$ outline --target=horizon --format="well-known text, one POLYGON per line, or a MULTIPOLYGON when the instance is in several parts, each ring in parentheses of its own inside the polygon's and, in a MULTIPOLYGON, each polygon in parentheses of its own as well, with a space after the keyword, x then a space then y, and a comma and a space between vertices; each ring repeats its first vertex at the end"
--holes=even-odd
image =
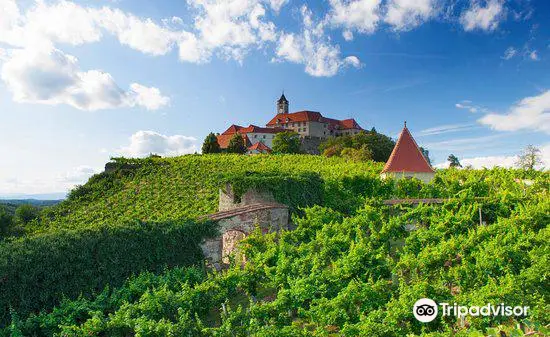
POLYGON ((305 2, 282 0, 189 1, 175 4, 169 1, 64 1, 0 0, 6 13, 0 20, 0 153, 0 196, 59 195, 102 171, 105 163, 113 156, 143 157, 151 153, 168 156, 199 152, 203 139, 209 132, 220 133, 232 124, 264 126, 275 114, 275 103, 282 91, 290 102, 290 111, 311 110, 336 119, 354 118, 366 131, 372 128, 396 140, 405 120, 418 145, 429 150, 434 168, 444 167, 448 155, 455 154, 464 165, 511 167, 522 149, 531 144, 540 148, 545 167, 550 165, 550 3, 543 1, 453 1, 420 0, 414 3, 398 0, 305 2))

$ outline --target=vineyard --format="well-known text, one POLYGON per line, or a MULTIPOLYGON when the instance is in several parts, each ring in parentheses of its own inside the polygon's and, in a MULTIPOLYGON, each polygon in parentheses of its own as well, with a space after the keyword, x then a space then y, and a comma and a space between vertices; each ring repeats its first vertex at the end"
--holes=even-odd
POLYGON ((501 169, 483 170, 440 170, 430 185, 416 180, 379 180, 382 164, 306 155, 255 156, 225 155, 191 155, 174 158, 116 159, 108 165, 108 170, 91 178, 88 183, 72 191, 67 200, 42 212, 40 218, 26 229, 26 236, 0 242, 0 286, 11 291, 0 295, 3 312, 0 324, 0 336, 437 336, 542 336, 550 334, 550 228, 549 172, 501 169), (217 211, 217 190, 226 183, 231 183, 239 194, 251 187, 270 190, 277 200, 291 206, 295 230, 263 235, 259 229, 240 243, 247 261, 243 268, 238 262, 222 273, 204 269, 196 242, 214 234, 215 225, 197 221, 203 215, 217 211), (420 323, 413 317, 412 306, 420 298, 465 305, 505 304, 530 306, 528 317, 438 317, 431 323, 420 323), (443 204, 385 205, 382 201, 397 198, 444 198, 443 204), (32 303, 33 282, 61 283, 61 287, 43 287, 32 303), (81 280, 98 279, 91 287, 81 280), (56 268, 66 274, 54 276, 56 268))

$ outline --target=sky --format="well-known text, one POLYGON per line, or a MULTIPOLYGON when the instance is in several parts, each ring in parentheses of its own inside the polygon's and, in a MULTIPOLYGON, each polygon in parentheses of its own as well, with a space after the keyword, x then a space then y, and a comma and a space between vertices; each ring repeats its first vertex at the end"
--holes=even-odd
POLYGON ((275 103, 284 89, 291 111, 312 110, 333 118, 354 118, 362 125, 397 138, 405 120, 418 144, 428 149, 434 166, 443 168, 450 153, 455 154, 465 166, 513 166, 519 153, 530 143, 540 148, 545 167, 550 167, 550 1, 540 0, 336 0, 310 1, 276 0, 78 0, 0 0, 0 197, 66 192, 101 170, 112 156, 141 157, 153 153, 169 156, 198 152, 208 132, 223 132, 230 124, 265 125, 275 113, 275 103))

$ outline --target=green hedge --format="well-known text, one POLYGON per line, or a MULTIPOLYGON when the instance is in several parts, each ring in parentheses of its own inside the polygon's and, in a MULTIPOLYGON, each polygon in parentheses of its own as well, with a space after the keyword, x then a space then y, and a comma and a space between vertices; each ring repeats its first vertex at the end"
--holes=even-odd
POLYGON ((130 275, 142 271, 160 272, 167 267, 191 265, 202 260, 203 256, 199 245, 203 238, 215 235, 216 229, 213 223, 178 222, 170 223, 137 223, 80 230, 61 230, 0 243, 0 327, 10 322, 10 307, 23 316, 45 309, 49 309, 58 304, 63 297, 74 298, 81 294, 86 296, 99 292, 107 285, 118 286, 130 275))
POLYGON ((226 183, 230 183, 237 198, 242 197, 249 189, 253 189, 270 192, 278 202, 289 205, 291 212, 296 212, 299 208, 308 207, 315 205, 319 205, 323 203, 324 186, 323 181, 319 174, 315 173, 305 173, 293 174, 277 172, 247 172, 243 174, 235 174, 221 180, 226 183))

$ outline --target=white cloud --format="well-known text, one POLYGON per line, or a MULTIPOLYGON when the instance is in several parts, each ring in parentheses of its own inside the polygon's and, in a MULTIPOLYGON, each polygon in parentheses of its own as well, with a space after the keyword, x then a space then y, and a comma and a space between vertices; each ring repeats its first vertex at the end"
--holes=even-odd
POLYGON ((349 30, 344 30, 342 34, 342 35, 346 41, 352 41, 354 39, 353 32, 349 30))
POLYGON ((63 183, 82 184, 93 175, 100 172, 100 170, 92 167, 91 166, 81 165, 70 170, 60 175, 57 180, 63 183))
POLYGON ((154 87, 148 87, 141 85, 137 83, 132 83, 130 86, 130 93, 129 91, 130 100, 136 104, 136 105, 145 107, 148 110, 157 110, 169 104, 171 100, 167 97, 162 95, 159 89, 154 87))
POLYGON ((486 6, 481 6, 479 0, 471 0, 471 7, 461 14, 460 21, 465 31, 481 30, 486 31, 493 31, 499 26, 500 21, 504 19, 506 12, 502 0, 490 0, 486 1, 486 6))
MULTIPOLYGON (((499 167, 510 168, 516 167, 516 164, 518 160, 518 155, 512 156, 485 156, 466 158, 459 158, 460 163, 464 167, 470 166, 476 169, 499 167)), ((550 168, 550 144, 547 144, 540 147, 541 152, 540 152, 542 163, 538 168, 550 168)), ((449 168, 449 161, 435 165, 436 168, 449 168)))
POLYGON ((118 152, 123 156, 132 157, 145 157, 152 153, 163 156, 175 156, 197 152, 196 138, 192 137, 180 135, 167 136, 153 131, 145 131, 141 130, 133 134, 130 138, 130 145, 120 148, 118 152))
POLYGON ((303 32, 299 35, 292 33, 285 33, 281 34, 276 52, 277 56, 276 60, 286 60, 295 63, 304 64, 306 73, 318 77, 328 77, 333 76, 343 67, 350 65, 357 68, 361 65, 359 59, 355 56, 349 56, 342 59, 339 47, 330 43, 330 39, 324 34, 324 22, 314 22, 311 11, 304 5, 301 9, 303 20, 303 32))
POLYGON ((142 19, 129 14, 125 13, 118 9, 102 8, 101 10, 93 11, 93 16, 98 25, 118 37, 121 44, 129 46, 131 48, 147 54, 156 55, 164 55, 171 51, 173 47, 180 37, 181 33, 162 27, 155 23, 150 19, 142 19))
MULTIPOLYGON (((463 167, 470 166, 475 169, 490 168, 496 167, 496 166, 508 168, 514 167, 517 161, 518 157, 516 156, 487 156, 483 157, 478 157, 458 159, 463 167)), ((435 165, 436 168, 449 168, 449 162, 446 162, 435 165)))
POLYGON ((387 6, 387 10, 384 21, 392 26, 394 30, 401 31, 405 31, 413 29, 431 18, 437 13, 436 4, 436 0, 390 0, 387 6))
POLYGON ((22 194, 47 194, 67 191, 80 184, 84 184, 91 176, 102 171, 102 169, 84 165, 69 169, 65 172, 57 174, 46 174, 37 178, 11 177, 4 175, 0 179, 0 194, 10 197, 22 198, 22 194))
POLYGON ((488 109, 481 106, 475 105, 473 105, 471 101, 465 100, 464 100, 459 103, 456 103, 455 106, 458 109, 463 109, 467 110, 472 113, 483 112, 488 112, 488 109))
POLYGON ((343 36, 348 40, 352 40, 352 34, 350 39, 349 37, 352 29, 362 33, 371 33, 375 31, 380 18, 380 8, 381 0, 354 0, 350 1, 336 0, 330 0, 331 10, 329 14, 329 19, 333 25, 346 28, 348 33, 343 36))
POLYGON ((119 88, 110 74, 97 70, 81 71, 78 65, 78 60, 73 56, 47 45, 34 48, 29 48, 12 50, 8 59, 2 66, 0 75, 13 95, 13 99, 17 102, 48 104, 52 105, 67 104, 81 110, 95 110, 125 107, 142 106, 148 109, 157 109, 168 103, 168 98, 161 96, 157 88, 148 88, 134 83, 130 91, 126 92, 119 88))
POLYGON ((268 1, 271 7, 275 12, 279 12, 282 7, 290 1, 288 0, 270 0, 268 1))
POLYGON ((502 135, 498 134, 494 135, 475 137, 452 139, 443 141, 426 143, 424 147, 431 150, 454 151, 459 151, 472 150, 476 149, 479 150, 481 146, 486 148, 495 145, 494 141, 502 137, 502 135))
MULTIPOLYGON (((235 0, 231 1, 217 0, 188 0, 189 4, 200 12, 195 18, 194 26, 196 30, 197 48, 210 51, 216 50, 223 57, 242 61, 250 47, 256 45, 260 46, 263 42, 276 40, 275 25, 269 21, 265 21, 265 8, 260 0, 235 0)), ((271 3, 272 7, 282 6, 284 2, 276 1, 271 3)))
POLYGON ((517 55, 517 51, 514 47, 510 47, 506 49, 503 56, 501 58, 505 60, 508 60, 512 58, 516 55, 517 55))
POLYGON ((482 124, 486 125, 496 130, 503 131, 509 131, 526 130, 541 131, 550 134, 550 90, 548 90, 537 96, 527 97, 523 99, 518 103, 511 107, 510 111, 506 114, 488 114, 477 121, 482 124))

